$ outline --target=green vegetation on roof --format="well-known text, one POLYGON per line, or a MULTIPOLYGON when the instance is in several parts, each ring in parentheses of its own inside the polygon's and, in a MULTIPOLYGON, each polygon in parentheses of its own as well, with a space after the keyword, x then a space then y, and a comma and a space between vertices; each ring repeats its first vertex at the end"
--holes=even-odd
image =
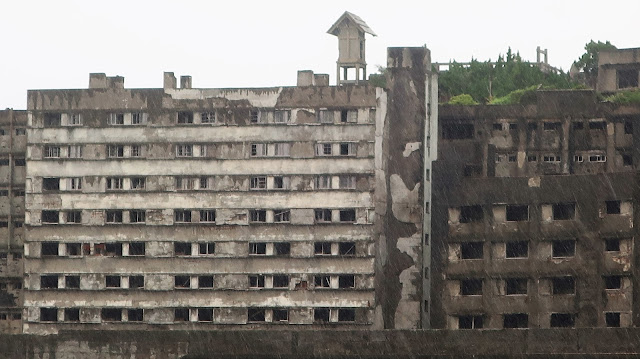
POLYGON ((526 88, 522 89, 515 90, 511 92, 504 96, 495 98, 490 101, 489 104, 494 105, 528 104, 535 103, 536 99, 535 92, 542 86, 538 85, 533 85, 526 88))
POLYGON ((478 102, 474 100, 472 96, 468 94, 462 94, 454 96, 445 104, 452 105, 476 105, 480 104, 478 102))
POLYGON ((624 91, 605 97, 603 101, 610 102, 616 104, 640 104, 640 91, 636 90, 630 90, 628 91, 624 91))

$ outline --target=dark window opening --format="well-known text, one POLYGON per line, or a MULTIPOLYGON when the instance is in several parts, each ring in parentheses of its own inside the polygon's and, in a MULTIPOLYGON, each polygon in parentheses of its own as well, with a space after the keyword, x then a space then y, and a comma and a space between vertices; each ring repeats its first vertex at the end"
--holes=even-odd
POLYGON ((199 276, 198 279, 198 284, 199 288, 213 288, 214 286, 214 280, 213 276, 199 276))
POLYGON ((174 284, 175 288, 190 288, 190 276, 175 276, 174 280, 174 284))
POLYGON ((132 256, 144 256, 145 254, 145 243, 143 242, 131 242, 129 245, 129 255, 132 256))
POLYGON ((330 309, 326 308, 314 308, 314 322, 329 322, 330 314, 330 309))
POLYGON ((121 286, 121 277, 119 276, 106 276, 105 279, 105 284, 107 288, 120 288, 121 286))
POLYGON ((625 121, 624 124, 624 134, 633 134, 633 123, 630 121, 625 121))
POLYGON ((355 222, 356 220, 356 216, 355 209, 347 209, 343 210, 340 210, 339 213, 340 222, 355 222))
POLYGON ((572 257, 575 255, 576 241, 574 240, 556 240, 552 242, 552 257, 572 257))
POLYGON ((622 154, 623 166, 632 166, 633 164, 633 160, 632 155, 628 154, 622 154))
POLYGON ((273 287, 276 288, 288 288, 289 286, 289 276, 287 275, 274 275, 273 278, 273 287))
POLYGON ((618 84, 618 88, 622 89, 623 88, 629 88, 638 87, 638 70, 634 69, 630 69, 626 70, 617 70, 618 84))
POLYGON ((483 259, 483 242, 466 242, 460 244, 461 259, 483 259))
POLYGON ((215 242, 209 242, 207 243, 199 243, 199 254, 215 254, 215 242))
POLYGON ((331 255, 331 242, 315 242, 314 245, 314 254, 317 255, 331 255))
POLYGON ((79 309, 75 308, 67 308, 65 309, 64 310, 64 321, 69 322, 80 322, 79 309))
POLYGON ((458 319, 458 328, 461 329, 479 329, 483 328, 483 316, 477 315, 467 315, 465 316, 459 316, 458 319))
POLYGON ((575 324, 575 317, 573 314, 565 313, 552 313, 551 316, 550 321, 550 325, 552 328, 557 327, 573 327, 575 324))
POLYGON ((448 124, 442 126, 442 138, 451 140, 466 139, 473 139, 474 135, 474 124, 448 124))
POLYGON ((44 116, 44 127, 56 127, 61 126, 61 114, 59 113, 45 113, 44 116))
POLYGON ((609 313, 605 313, 605 318, 606 326, 609 327, 619 327, 621 326, 620 319, 620 313, 612 312, 607 312, 609 313))
POLYGON ((191 254, 191 243, 189 242, 174 242, 174 252, 176 256, 190 256, 191 254))
POLYGON ((58 308, 40 308, 40 321, 43 322, 57 322, 58 320, 57 313, 58 315, 58 308))
POLYGON ((264 322, 265 320, 265 309, 259 308, 248 308, 248 321, 251 322, 264 322))
POLYGON ((127 317, 128 321, 133 322, 139 322, 143 321, 143 309, 128 309, 127 312, 127 317))
POLYGON ((331 286, 330 276, 324 275, 318 275, 314 276, 314 286, 317 288, 330 288, 331 286))
POLYGON ((338 321, 341 322, 354 322, 355 320, 355 309, 346 308, 342 308, 338 310, 338 321))
POLYGON ((55 191, 59 190, 59 182, 60 182, 59 178, 43 178, 43 182, 42 187, 43 185, 43 190, 48 191, 55 191))
POLYGON ((605 130, 606 128, 606 123, 603 121, 596 121, 592 122, 589 122, 589 129, 592 130, 605 130))
POLYGON ((460 207, 460 223, 464 223, 477 222, 482 221, 483 217, 483 211, 481 205, 475 205, 471 206, 464 206, 460 207))
POLYGON ((80 287, 80 276, 74 275, 67 275, 69 276, 65 276, 65 288, 72 289, 79 289, 80 287))
POLYGON ((103 308, 101 311, 101 317, 103 321, 122 321, 122 310, 119 308, 103 308))
POLYGON ((509 123, 509 130, 517 130, 518 128, 518 124, 516 123, 509 123))
POLYGON ((506 295, 526 295, 528 291, 528 279, 524 278, 510 278, 505 280, 506 288, 506 295))
POLYGON ((339 278, 339 288, 354 288, 355 286, 355 276, 353 275, 340 275, 339 278))
POLYGON ((482 279, 465 279, 460 281, 460 291, 461 295, 482 295, 482 279))
POLYGON ((528 314, 520 313, 516 314, 504 314, 503 319, 503 328, 528 328, 528 314))
POLYGON ((251 275, 253 276, 249 276, 249 287, 252 288, 264 288, 265 286, 265 277, 262 275, 251 275))
POLYGON ((249 211, 250 217, 250 221, 253 222, 266 222, 266 210, 251 210, 249 211))
POLYGON ((122 223, 123 221, 123 211, 121 210, 107 210, 106 213, 106 222, 109 223, 122 223))
POLYGON ((42 223, 55 224, 59 223, 59 211, 43 210, 42 213, 42 223))
POLYGON ((559 204, 552 204, 553 220, 570 220, 574 219, 575 215, 575 203, 563 203, 559 204))
POLYGON ((560 122, 544 122, 543 127, 544 130, 548 131, 555 130, 559 130, 561 125, 560 122))
POLYGON ((273 309, 273 321, 276 322, 282 322, 287 321, 289 320, 288 311, 287 309, 273 309))
POLYGON ((506 242, 506 258, 524 258, 528 257, 528 241, 515 241, 513 242, 506 242))
POLYGON ((621 212, 621 201, 618 201, 614 200, 612 201, 605 201, 606 207, 606 213, 609 214, 620 214, 621 212))
POLYGON ((252 255, 266 255, 266 243, 262 242, 257 242, 259 243, 249 243, 249 254, 252 255))
POLYGON ((340 242, 338 246, 339 251, 339 255, 346 256, 355 256, 356 254, 356 246, 355 242, 340 242))
POLYGON ((41 245, 41 255, 44 256, 58 256, 58 246, 59 248, 58 242, 43 242, 41 245))
POLYGON ((558 278, 552 278, 552 294, 556 295, 575 294, 575 279, 572 277, 560 277, 558 278))
POLYGON ((135 289, 144 288, 144 276, 142 275, 138 275, 136 276, 130 276, 129 279, 129 288, 131 289, 135 289))
POLYGON ((506 221, 529 221, 529 209, 528 205, 506 205, 506 221))
POLYGON ((178 113, 178 123, 181 124, 192 124, 193 122, 193 112, 181 111, 179 112, 178 113))
POLYGON ((482 172, 482 166, 480 165, 465 165, 463 169, 463 176, 466 177, 477 177, 481 176, 482 172))
POLYGON ((605 242, 605 251, 610 252, 619 252, 620 250, 620 239, 606 239, 605 242))
POLYGON ((174 311, 174 322, 186 322, 190 321, 190 312, 188 308, 175 308, 174 311))
POLYGON ((58 287, 58 276, 56 275, 42 275, 40 279, 40 288, 43 289, 57 289, 58 287))
POLYGON ((122 256, 122 243, 106 243, 104 246, 104 255, 107 256, 122 256))
POLYGON ((501 131, 503 130, 503 126, 502 123, 493 123, 492 128, 495 131, 501 131))
POLYGON ((615 276, 606 276, 604 277, 605 289, 621 289, 622 287, 622 277, 617 275, 613 275, 615 276))
POLYGON ((538 123, 533 122, 529 122, 527 127, 528 127, 529 132, 530 131, 536 131, 538 127, 537 124, 538 123))
POLYGON ((279 255, 283 256, 290 255, 291 249, 291 244, 287 242, 276 242, 278 243, 274 243, 274 249, 275 255, 279 255))
POLYGON ((584 129, 584 125, 583 122, 573 122, 572 125, 573 129, 576 130, 580 130, 584 129))

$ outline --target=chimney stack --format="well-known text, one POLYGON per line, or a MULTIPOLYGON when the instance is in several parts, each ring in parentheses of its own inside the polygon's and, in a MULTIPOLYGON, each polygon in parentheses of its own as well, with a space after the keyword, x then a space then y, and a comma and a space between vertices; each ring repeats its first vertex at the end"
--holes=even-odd
POLYGON ((105 73, 90 73, 89 88, 90 89, 104 89, 108 87, 107 84, 107 78, 105 73))
POLYGON ((190 76, 186 76, 186 75, 180 77, 180 85, 181 89, 191 89, 192 87, 192 77, 190 76))
POLYGON ((170 89, 176 89, 177 84, 176 77, 175 77, 173 72, 164 72, 164 83, 163 87, 165 90, 170 89))
POLYGON ((313 71, 309 70, 299 70, 297 76, 297 86, 313 86, 314 84, 314 75, 313 71))

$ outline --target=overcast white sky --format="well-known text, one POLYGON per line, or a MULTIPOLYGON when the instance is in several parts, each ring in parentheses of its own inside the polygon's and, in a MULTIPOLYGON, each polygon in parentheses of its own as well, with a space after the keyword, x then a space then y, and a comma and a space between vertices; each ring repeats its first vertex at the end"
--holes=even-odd
POLYGON ((431 0, 357 1, 214 1, 116 0, 104 1, 42 0, 0 0, 0 41, 0 108, 26 109, 26 89, 87 88, 90 71, 125 76, 125 88, 162 87, 162 71, 172 71, 177 75, 193 75, 193 87, 254 87, 295 85, 297 69, 310 69, 318 73, 329 73, 334 84, 337 53, 337 38, 325 33, 345 10, 358 14, 379 36, 367 38, 367 59, 370 74, 379 65, 386 65, 386 46, 428 46, 434 62, 459 61, 496 59, 497 55, 506 52, 509 46, 528 60, 534 61, 536 45, 549 49, 549 63, 565 70, 584 52, 583 47, 590 40, 609 40, 619 48, 640 47, 636 23, 640 8, 639 0, 580 1, 574 0, 539 0, 535 1, 501 0, 431 0))

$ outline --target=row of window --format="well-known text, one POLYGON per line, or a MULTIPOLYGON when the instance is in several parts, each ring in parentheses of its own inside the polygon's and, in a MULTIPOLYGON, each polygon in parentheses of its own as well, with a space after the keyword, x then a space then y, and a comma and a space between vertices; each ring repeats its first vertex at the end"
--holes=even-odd
MULTIPOLYGON (((502 315, 503 328, 529 328, 529 317, 527 313, 507 313, 502 315)), ((458 329, 483 329, 486 317, 483 315, 462 315, 457 317, 457 325, 458 329)), ((550 328, 574 327, 575 325, 576 314, 572 313, 551 313, 549 319, 550 328)), ((621 327, 620 312, 605 312, 604 314, 606 327, 621 327)))
MULTIPOLYGON (((223 124, 224 120, 221 115, 216 109, 202 111, 178 111, 176 115, 176 123, 181 125, 192 124, 223 124)), ((278 110, 256 109, 249 112, 249 123, 254 124, 287 124, 291 123, 291 110, 278 110)), ((343 109, 338 111, 330 110, 318 110, 315 122, 325 124, 332 124, 336 123, 347 124, 358 122, 358 110, 343 109)), ((44 126, 49 127, 72 126, 83 126, 83 115, 79 113, 44 113, 44 126)), ((129 125, 145 125, 148 121, 148 114, 143 112, 117 112, 108 114, 107 123, 112 126, 129 125)), ((367 121, 371 122, 375 122, 375 109, 369 109, 367 121)))
POLYGON ((17 290, 22 289, 22 283, 18 282, 13 282, 15 283, 0 283, 0 290, 17 290))
MULTIPOLYGON (((571 295, 576 294, 576 287, 575 278, 570 276, 558 277, 550 278, 551 284, 551 295, 571 295)), ((459 280, 459 294, 463 296, 478 296, 483 294, 483 284, 484 280, 479 278, 468 278, 459 280)), ((506 278, 502 280, 504 285, 504 291, 505 295, 528 295, 528 278, 506 278)), ((620 275, 608 275, 602 277, 605 290, 619 290, 623 288, 624 277, 620 275)))
MULTIPOLYGON (((102 322, 145 322, 145 310, 138 308, 102 308, 100 317, 102 322)), ((347 322, 355 322, 356 318, 356 308, 313 308, 314 314, 314 323, 347 322)), ((249 307, 247 310, 247 322, 261 323, 266 322, 289 322, 289 308, 263 308, 249 307)), ((41 307, 39 322, 81 322, 80 308, 67 308, 41 307)), ((214 322, 214 311, 219 310, 216 308, 174 308, 174 313, 173 322, 214 322)))
MULTIPOLYGON (((291 157, 291 143, 287 142, 282 142, 270 143, 265 142, 261 143, 251 143, 249 146, 251 157, 291 157)), ((316 156, 355 156, 357 152, 357 142, 326 142, 314 144, 314 152, 316 156)), ((107 158, 142 158, 146 157, 147 151, 147 145, 133 145, 115 144, 113 145, 106 145, 106 152, 107 158)), ((83 157, 83 145, 45 145, 43 148, 43 158, 50 159, 69 158, 71 159, 83 157)), ((175 158, 208 157, 208 152, 212 151, 213 144, 175 144, 175 158)))
MULTIPOLYGON (((580 154, 574 155, 573 160, 575 163, 592 162, 602 163, 606 162, 606 155, 602 153, 598 154, 580 154)), ((495 161, 497 163, 503 162, 506 160, 513 163, 517 162, 517 155, 513 153, 509 154, 496 154, 495 161)), ((547 154, 542 156, 541 157, 543 162, 552 163, 561 163, 561 156, 554 154, 547 154)), ((631 166, 633 162, 631 154, 622 154, 623 161, 623 165, 627 166, 631 166)), ((527 162, 538 162, 538 155, 532 154, 527 155, 527 162)))
MULTIPOLYGON (((127 246, 123 246, 123 242, 91 243, 77 243, 41 242, 41 255, 44 256, 114 256, 123 256, 123 248, 128 248, 127 255, 132 256, 145 254, 145 242, 126 242, 127 246)), ((329 256, 333 255, 344 256, 356 256, 356 242, 341 242, 319 241, 314 243, 314 255, 319 256, 329 256)), ((248 251, 249 255, 263 256, 289 256, 291 253, 291 242, 248 242, 248 251)), ((216 252, 216 242, 173 242, 174 256, 183 256, 214 255, 216 252)))
MULTIPOLYGON (((14 161, 14 166, 18 167, 22 167, 26 166, 26 160, 23 158, 15 158, 14 161)), ((8 158, 1 158, 0 161, 0 167, 5 166, 9 166, 10 162, 8 158)))
MULTIPOLYGON (((314 189, 356 189, 356 175, 318 175, 313 177, 314 189)), ((249 190, 265 190, 269 189, 278 190, 286 190, 291 189, 291 176, 251 176, 249 182, 249 190)), ((105 190, 111 191, 122 190, 145 190, 147 186, 147 178, 135 176, 133 177, 117 177, 105 177, 105 190)), ((83 177, 77 177, 61 178, 57 177, 43 177, 42 187, 43 191, 80 191, 83 187, 83 177)), ((176 190, 205 190, 214 188, 214 178, 207 176, 174 176, 176 190)), ((16 191, 15 196, 24 195, 24 191, 16 191)), ((2 191, 0 191, 0 196, 2 196, 2 191)))
POLYGON ((0 312, 0 320, 4 321, 5 320, 21 320, 22 316, 21 313, 12 313, 0 312))
MULTIPOLYGON (((484 208, 480 205, 471 205, 469 206, 463 206, 459 207, 459 215, 458 219, 459 223, 481 222, 484 218, 484 208)), ((551 218, 554 220, 571 220, 575 219, 576 213, 576 203, 557 203, 555 204, 550 204, 551 208, 551 218)), ((506 215, 505 220, 509 222, 527 221, 530 219, 529 214, 530 210, 529 205, 499 205, 505 207, 506 215)), ((611 215, 628 214, 626 207, 631 211, 631 202, 616 200, 605 201, 605 213, 611 215), (625 207, 625 213, 621 210, 625 207)), ((449 218, 451 219, 455 221, 455 218, 449 218)))
MULTIPOLYGON (((202 209, 198 210, 186 209, 173 209, 174 223, 203 223, 216 224, 216 209, 202 209), (198 222, 195 218, 199 218, 198 222)), ((249 223, 289 223, 291 220, 291 209, 252 209, 248 211, 249 223)), ((146 210, 140 209, 121 210, 117 209, 113 210, 104 210, 104 215, 105 223, 118 224, 126 223, 133 224, 142 224, 146 223, 146 210)), ((314 219, 316 224, 327 223, 356 223, 356 213, 355 209, 340 209, 336 210, 328 209, 314 209, 314 219), (332 213, 336 212, 335 219, 332 213)), ((82 216, 83 212, 80 210, 67 210, 63 211, 55 210, 42 210, 41 217, 42 224, 82 224, 82 216)))
MULTIPOLYGON (((15 128, 14 131, 15 135, 18 136, 26 136, 26 128, 15 128)), ((5 136, 10 135, 6 129, 0 129, 0 136, 5 136)))
MULTIPOLYGON (((565 258, 575 256, 576 248, 576 240, 554 240, 552 243, 552 258, 565 258)), ((483 242, 463 242, 459 244, 460 246, 460 259, 467 260, 484 258, 484 247, 483 242)), ((529 241, 510 241, 505 243, 505 258, 528 258, 529 254, 529 241)), ((620 252, 621 248, 621 240, 617 238, 604 239, 604 250, 607 252, 620 252)))
MULTIPOLYGON (((286 274, 276 274, 272 275, 256 274, 247 276, 248 282, 248 287, 252 289, 289 289, 291 281, 291 276, 286 274)), ((346 274, 340 275, 336 275, 319 274, 313 276, 313 284, 312 288, 319 289, 323 288, 340 289, 354 289, 356 281, 355 275, 346 274)), ((49 274, 40 276, 40 289, 80 289, 80 275, 67 275, 49 274)), ((214 289, 214 275, 174 275, 174 289, 214 289)), ((106 289, 145 289, 145 281, 143 275, 132 275, 128 276, 116 275, 106 275, 104 283, 106 289)), ((300 287, 307 289, 309 285, 305 282, 304 284, 299 284, 300 287)))

